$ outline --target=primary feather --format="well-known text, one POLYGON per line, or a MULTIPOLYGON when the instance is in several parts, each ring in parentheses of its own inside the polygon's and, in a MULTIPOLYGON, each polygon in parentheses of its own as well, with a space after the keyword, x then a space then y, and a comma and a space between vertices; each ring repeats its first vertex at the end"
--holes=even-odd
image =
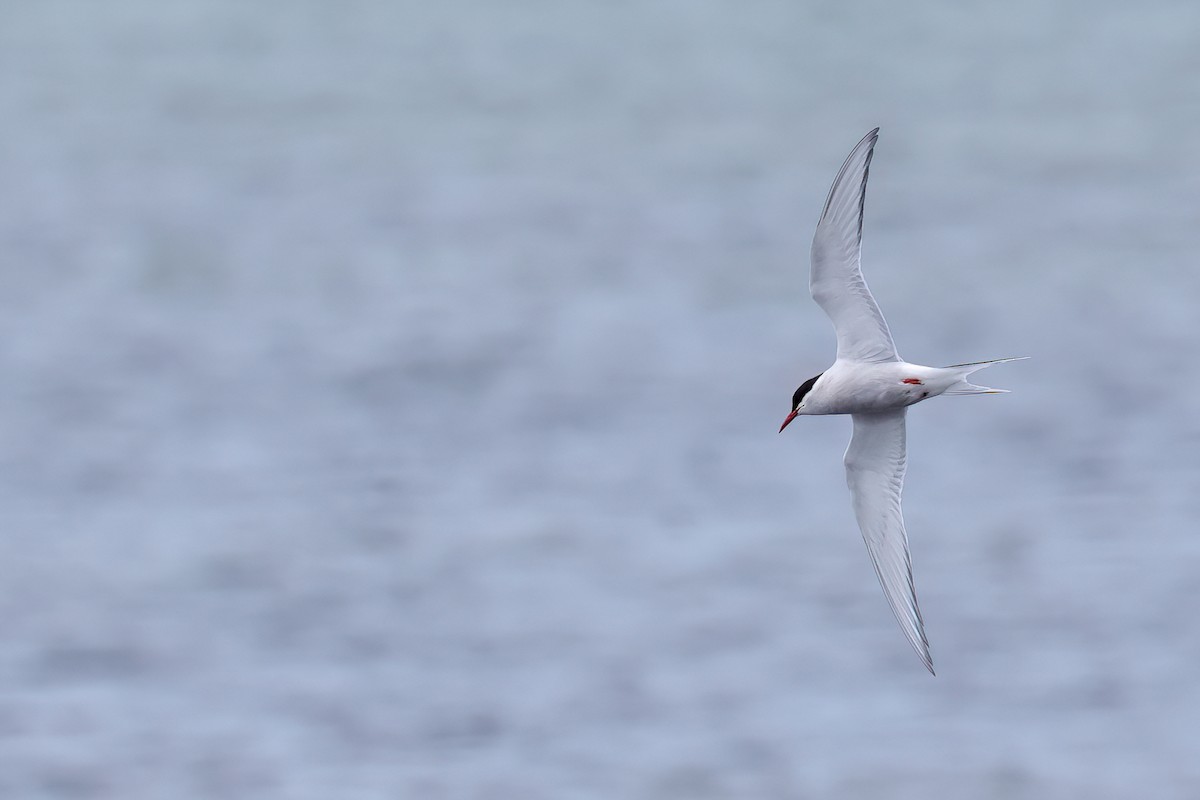
POLYGON ((831 318, 837 331, 837 359, 873 362, 897 361, 898 357, 888 326, 862 275, 860 263, 863 212, 869 168, 879 129, 875 128, 862 139, 844 162, 831 188, 812 243, 810 286, 812 296, 831 318))

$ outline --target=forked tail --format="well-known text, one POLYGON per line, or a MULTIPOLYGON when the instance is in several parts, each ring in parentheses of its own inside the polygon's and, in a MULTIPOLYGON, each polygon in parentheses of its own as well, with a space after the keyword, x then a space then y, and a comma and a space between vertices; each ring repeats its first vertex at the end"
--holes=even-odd
POLYGON ((995 364, 1026 359, 1030 357, 1015 357, 953 365, 943 368, 957 372, 957 380, 942 394, 947 395, 969 395, 999 393, 1006 393, 1010 390, 984 387, 973 384, 968 381, 967 377, 975 372, 995 364))

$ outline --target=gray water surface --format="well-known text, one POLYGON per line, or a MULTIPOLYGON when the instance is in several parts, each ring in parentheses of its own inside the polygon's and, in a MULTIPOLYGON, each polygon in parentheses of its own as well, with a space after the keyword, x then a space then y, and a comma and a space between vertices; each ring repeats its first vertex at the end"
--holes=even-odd
POLYGON ((13 797, 494 798, 1188 798, 1200 791, 1200 634, 1194 611, 1200 584, 1200 376, 1197 357, 1200 12, 1194 4, 1013 3, 974 8, 936 4, 386 2, 121 2, 15 4, 0 31, 0 792, 13 797), (985 375, 1012 395, 938 399, 912 410, 906 510, 919 592, 939 677, 925 675, 883 602, 851 514, 840 463, 849 421, 807 418, 777 436, 792 390, 833 358, 832 329, 807 295, 807 249, 822 199, 843 156, 875 124, 883 126, 867 203, 864 267, 904 356, 930 365, 1031 354, 985 375))

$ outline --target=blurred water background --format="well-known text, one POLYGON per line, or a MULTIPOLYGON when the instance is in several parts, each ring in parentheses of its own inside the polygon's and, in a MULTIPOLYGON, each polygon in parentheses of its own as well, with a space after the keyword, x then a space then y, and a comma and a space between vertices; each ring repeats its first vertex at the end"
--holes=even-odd
POLYGON ((1200 8, 1191 3, 588 2, 49 2, 7 4, 0 42, 0 789, 3 797, 506 798, 1174 798, 1200 793, 1199 458, 1197 336, 1200 164, 1200 8), (885 606, 852 517, 840 467, 849 421, 809 418, 777 435, 793 389, 831 361, 833 331, 807 295, 807 246, 829 183, 848 150, 873 125, 883 126, 867 203, 864 265, 904 356, 930 365, 1030 354, 985 376, 1012 395, 935 400, 912 411, 907 512, 918 586, 939 676, 927 676, 885 606))

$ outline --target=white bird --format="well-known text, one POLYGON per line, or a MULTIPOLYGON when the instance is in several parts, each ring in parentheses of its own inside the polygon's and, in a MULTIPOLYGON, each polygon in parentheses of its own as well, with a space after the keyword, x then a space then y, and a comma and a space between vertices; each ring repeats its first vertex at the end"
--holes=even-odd
POLYGON ((868 172, 879 130, 874 128, 856 145, 836 175, 817 227, 812 246, 810 288, 813 298, 833 320, 837 341, 836 361, 826 371, 804 382, 793 395, 791 409, 779 432, 800 415, 852 414, 853 432, 844 460, 854 511, 884 593, 907 639, 933 674, 933 665, 914 588, 908 543, 901 508, 901 495, 906 465, 906 407, 938 395, 992 394, 1008 391, 977 386, 967 381, 968 375, 993 364, 1020 359, 1009 358, 936 368, 905 362, 899 357, 886 322, 863 277, 860 266, 862 222, 868 172))

